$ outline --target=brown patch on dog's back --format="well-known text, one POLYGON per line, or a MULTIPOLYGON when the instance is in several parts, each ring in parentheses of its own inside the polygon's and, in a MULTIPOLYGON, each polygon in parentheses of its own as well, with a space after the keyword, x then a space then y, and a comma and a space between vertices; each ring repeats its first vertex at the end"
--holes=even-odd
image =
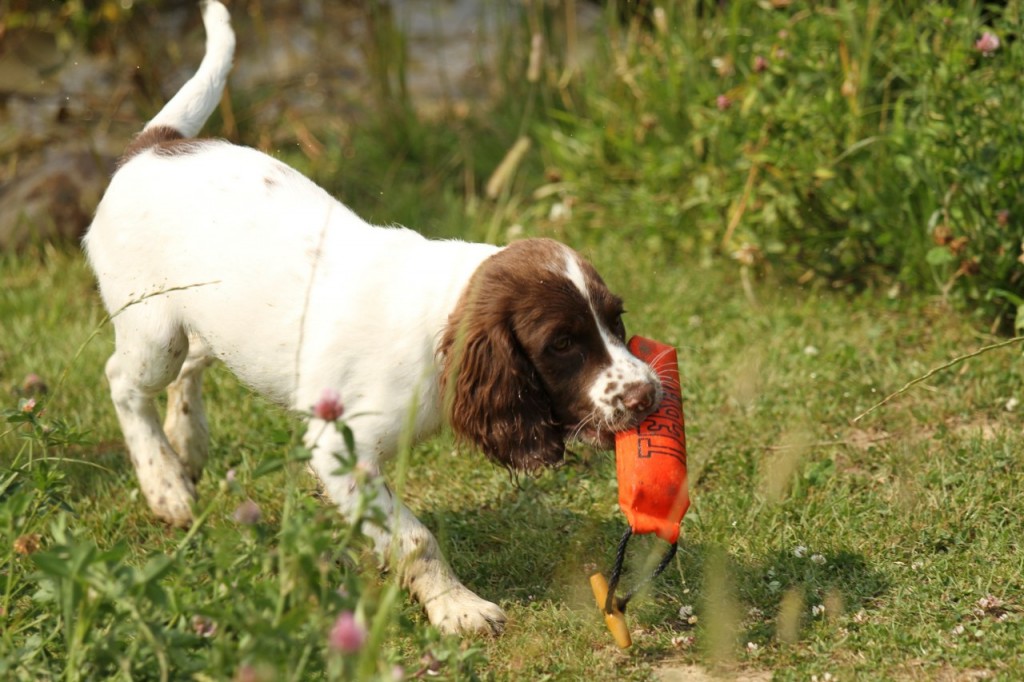
POLYGON ((152 148, 157 155, 170 156, 192 153, 201 146, 202 141, 186 138, 183 134, 171 127, 158 125, 144 130, 137 135, 128 145, 117 163, 117 169, 121 167, 135 156, 152 148))

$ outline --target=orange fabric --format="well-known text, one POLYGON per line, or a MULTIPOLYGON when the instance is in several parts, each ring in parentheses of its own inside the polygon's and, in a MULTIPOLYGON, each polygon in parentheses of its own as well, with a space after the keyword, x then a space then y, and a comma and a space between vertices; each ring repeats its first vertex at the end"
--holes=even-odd
POLYGON ((677 542, 680 523, 689 506, 687 479, 684 422, 676 351, 673 347, 635 335, 628 343, 632 353, 652 366, 662 383, 666 395, 657 410, 635 428, 616 434, 616 462, 620 507, 634 533, 654 533, 669 543, 677 542))

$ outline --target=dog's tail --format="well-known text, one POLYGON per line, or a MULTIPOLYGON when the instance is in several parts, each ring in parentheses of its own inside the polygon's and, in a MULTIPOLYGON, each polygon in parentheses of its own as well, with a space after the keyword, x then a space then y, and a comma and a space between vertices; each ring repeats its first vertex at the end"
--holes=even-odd
POLYGON ((230 16, 225 6, 216 0, 202 0, 203 21, 206 33, 206 53, 197 71, 143 129, 122 155, 121 162, 154 145, 171 140, 195 137, 218 104, 231 69, 235 43, 235 36, 230 23, 230 16))

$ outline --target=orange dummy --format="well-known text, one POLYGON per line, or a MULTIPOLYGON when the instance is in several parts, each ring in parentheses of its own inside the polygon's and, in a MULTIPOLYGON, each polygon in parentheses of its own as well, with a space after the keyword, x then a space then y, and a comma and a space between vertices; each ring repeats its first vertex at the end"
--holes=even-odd
POLYGON ((616 437, 616 469, 619 492, 619 505, 630 525, 620 543, 610 582, 600 572, 591 576, 591 586, 599 608, 603 611, 607 625, 621 649, 630 647, 631 640, 624 616, 624 609, 632 593, 623 598, 616 598, 614 594, 621 572, 627 542, 632 534, 653 533, 672 545, 651 578, 661 573, 675 554, 681 521, 689 506, 686 466, 686 448, 681 394, 676 352, 673 347, 642 337, 634 337, 627 343, 632 353, 652 367, 661 381, 664 389, 664 398, 656 410, 642 422, 632 429, 618 433, 616 437))

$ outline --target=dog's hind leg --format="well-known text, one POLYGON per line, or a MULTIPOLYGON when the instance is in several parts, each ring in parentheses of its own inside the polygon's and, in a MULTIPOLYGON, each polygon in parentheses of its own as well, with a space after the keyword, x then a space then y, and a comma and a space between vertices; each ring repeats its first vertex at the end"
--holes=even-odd
POLYGON ((187 339, 183 330, 168 327, 153 335, 153 329, 146 326, 147 321, 140 310, 130 310, 115 319, 116 349, 106 364, 106 372, 114 404, 142 492, 155 515, 174 526, 188 526, 192 520, 191 506, 195 499, 195 487, 184 464, 174 450, 161 427, 154 399, 178 374, 187 353, 187 339))
POLYGON ((180 458, 193 483, 198 483, 208 456, 209 446, 209 431, 201 395, 203 370, 214 361, 204 342, 197 335, 188 335, 188 354, 176 378, 167 388, 167 409, 164 424, 164 431, 174 451, 180 458))

